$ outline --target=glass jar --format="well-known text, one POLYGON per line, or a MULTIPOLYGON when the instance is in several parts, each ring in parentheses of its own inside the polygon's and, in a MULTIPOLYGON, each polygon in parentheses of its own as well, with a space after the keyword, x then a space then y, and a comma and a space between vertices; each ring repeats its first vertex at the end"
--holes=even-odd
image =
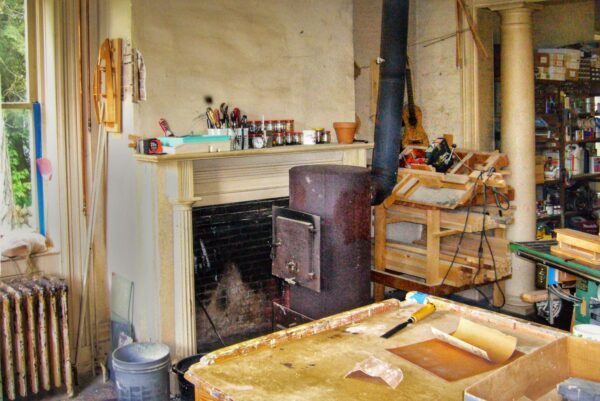
POLYGON ((286 145, 290 145, 294 144, 293 135, 293 133, 288 131, 286 132, 285 133, 285 143, 286 145))
POLYGON ((265 130, 273 132, 274 130, 273 122, 272 120, 268 120, 266 121, 265 122, 265 130))
POLYGON ((273 146, 283 146, 285 142, 284 141, 284 133, 282 132, 275 132, 273 135, 273 146))
POLYGON ((255 133, 250 135, 250 139, 251 145, 253 149, 262 149, 266 147, 267 147, 264 136, 260 133, 255 133))
POLYGON ((302 144, 302 132, 293 132, 293 144, 300 145, 298 144, 302 144))
POLYGON ((294 120, 290 120, 285 120, 285 131, 288 132, 293 132, 294 130, 294 120))
POLYGON ((315 143, 321 143, 321 139, 324 133, 324 129, 322 128, 313 128, 313 129, 315 132, 315 143))
POLYGON ((320 142, 318 143, 325 144, 331 143, 331 131, 324 131, 321 133, 320 142))

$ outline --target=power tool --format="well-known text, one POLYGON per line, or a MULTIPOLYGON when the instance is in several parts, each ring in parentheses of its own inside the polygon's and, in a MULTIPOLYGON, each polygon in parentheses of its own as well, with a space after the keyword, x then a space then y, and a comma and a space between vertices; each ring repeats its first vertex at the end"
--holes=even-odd
POLYGON ((454 144, 450 147, 444 138, 436 138, 428 147, 425 154, 426 164, 433 166, 437 172, 445 172, 452 166, 454 153, 456 146, 454 144))

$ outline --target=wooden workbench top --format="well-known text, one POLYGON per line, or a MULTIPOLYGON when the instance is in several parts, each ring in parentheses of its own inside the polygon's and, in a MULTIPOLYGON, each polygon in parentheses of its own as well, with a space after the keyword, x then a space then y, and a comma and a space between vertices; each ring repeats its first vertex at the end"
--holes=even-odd
POLYGON ((388 400, 462 400, 465 388, 492 372, 453 382, 447 382, 442 379, 386 350, 431 339, 431 326, 446 332, 454 331, 461 316, 485 325, 499 329, 518 338, 518 350, 528 353, 564 334, 558 331, 505 316, 435 298, 437 311, 420 323, 410 326, 390 339, 382 339, 380 335, 408 317, 422 306, 390 300, 375 305, 385 305, 387 310, 380 314, 382 308, 363 319, 352 319, 356 323, 348 324, 347 316, 328 318, 216 351, 204 357, 201 362, 191 367, 185 377, 196 385, 196 400, 272 401, 339 400, 383 401, 388 400), (402 369, 405 378, 395 390, 386 386, 344 377, 355 365, 371 355, 402 369), (339 326, 331 328, 322 325, 339 326))

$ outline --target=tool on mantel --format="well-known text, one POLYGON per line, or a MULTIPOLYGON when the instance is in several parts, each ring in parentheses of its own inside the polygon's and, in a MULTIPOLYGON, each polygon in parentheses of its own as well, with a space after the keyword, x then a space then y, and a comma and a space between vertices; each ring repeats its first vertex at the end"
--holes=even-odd
POLYGON ((432 314, 436 309, 435 305, 431 303, 427 303, 426 305, 411 315, 411 317, 404 322, 399 324, 380 336, 387 339, 391 337, 410 324, 415 323, 419 321, 432 314))
POLYGON ((159 119, 159 125, 166 136, 169 137, 175 136, 175 135, 170 129, 168 122, 163 118, 159 119))

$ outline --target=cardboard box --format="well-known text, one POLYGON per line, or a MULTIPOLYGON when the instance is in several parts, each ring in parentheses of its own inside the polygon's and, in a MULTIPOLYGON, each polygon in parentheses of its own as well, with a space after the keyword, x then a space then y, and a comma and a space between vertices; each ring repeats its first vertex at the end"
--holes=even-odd
POLYGON ((567 68, 566 71, 566 80, 573 81, 578 81, 579 77, 579 70, 577 69, 573 69, 567 68))
POLYGON ((591 156, 590 159, 590 172, 593 173, 600 173, 600 156, 591 156))
POLYGON ((522 399, 539 400, 550 400, 561 399, 556 390, 558 384, 571 377, 575 377, 587 380, 600 381, 600 370, 597 365, 600 360, 600 342, 582 339, 577 337, 567 336, 546 345, 497 370, 485 378, 466 388, 464 396, 464 401, 510 401, 522 399))
POLYGON ((535 55, 535 65, 538 66, 546 66, 546 68, 549 64, 549 55, 546 53, 537 52, 535 55))

